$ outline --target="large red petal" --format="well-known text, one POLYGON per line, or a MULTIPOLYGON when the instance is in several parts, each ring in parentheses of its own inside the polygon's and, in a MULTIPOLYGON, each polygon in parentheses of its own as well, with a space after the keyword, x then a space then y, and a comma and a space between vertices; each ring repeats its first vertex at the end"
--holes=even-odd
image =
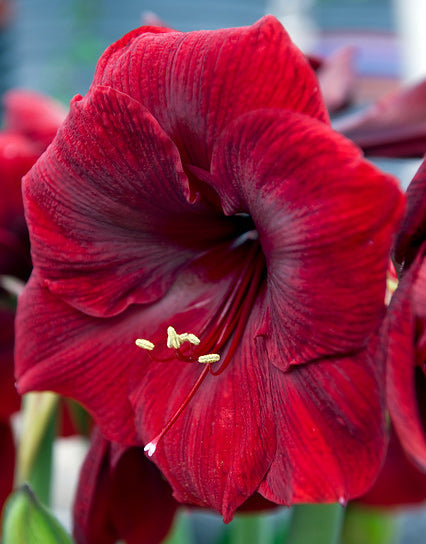
POLYGON ((426 471, 426 437, 425 433, 426 413, 424 406, 426 383, 424 372, 426 345, 425 333, 426 327, 426 306, 425 302, 426 281, 426 262, 423 249, 417 258, 404 275, 391 301, 388 313, 386 333, 388 334, 387 393, 389 411, 397 434, 404 448, 409 456, 422 470, 426 471), (421 287, 420 291, 423 303, 421 315, 416 315, 415 307, 417 303, 415 286, 418 281, 421 287), (416 338, 416 318, 421 321, 422 335, 416 338), (423 373, 417 365, 423 365, 423 373), (418 382, 416 391, 416 377, 418 382), (416 376, 416 367, 419 372, 416 376))
POLYGON ((179 32, 153 33, 143 27, 109 47, 99 61, 93 83, 111 86, 130 95, 145 105, 176 144, 187 162, 208 169, 213 144, 226 125, 243 113, 255 109, 269 107, 286 108, 302 112, 328 122, 326 110, 321 98, 317 80, 304 55, 296 48, 279 22, 273 16, 266 16, 250 27, 183 33, 179 32))
POLYGON ((210 246, 234 234, 236 219, 225 220, 218 212, 201 204, 190 205, 184 195, 188 193, 188 181, 183 171, 177 149, 152 116, 143 106, 127 96, 107 88, 96 88, 84 99, 75 98, 69 116, 54 142, 25 179, 24 188, 27 218, 31 235, 33 261, 49 290, 83 311, 96 316, 115 315, 133 303, 151 302, 163 296, 181 267, 210 246))
POLYGON ((273 400, 277 425, 278 446, 276 456, 266 477, 259 490, 267 499, 285 504, 309 502, 345 502, 364 493, 371 485, 379 470, 385 453, 386 435, 385 431, 383 361, 373 344, 354 357, 332 359, 293 368, 285 374, 274 368, 271 378, 273 400))
POLYGON ((426 474, 419 471, 408 459, 392 427, 391 429, 390 440, 384 465, 377 480, 372 488, 363 496, 359 500, 360 503, 382 507, 403 506, 424 502, 426 499, 426 474))
POLYGON ((407 190, 407 207, 396 243, 395 255, 397 260, 400 264, 404 264, 404 269, 408 267, 414 259, 418 251, 420 246, 426 239, 426 160, 424 160, 416 173, 407 190))
POLYGON ((250 214, 256 226, 267 263, 268 308, 264 322, 259 325, 258 334, 266 337, 269 356, 280 368, 325 356, 351 352, 365 346, 369 336, 378 326, 384 309, 385 278, 392 236, 403 209, 404 197, 395 179, 384 174, 363 159, 355 146, 324 124, 299 114, 274 110, 260 110, 243 116, 224 131, 213 153, 211 172, 204 177, 219 193, 225 213, 245 212, 250 214))
POLYGON ((127 398, 127 372, 135 352, 134 340, 137 335, 137 320, 134 309, 120 320, 113 318, 107 321, 91 318, 75 310, 42 287, 33 274, 18 302, 18 316, 16 326, 16 375, 19 391, 23 393, 32 390, 51 390, 76 399, 86 406, 96 419, 100 419, 105 433, 112 438, 116 437, 124 443, 137 443, 132 411, 127 398), (51 326, 54 315, 55 327, 51 326))
MULTIPOLYGON (((176 500, 211 508, 221 513, 226 522, 231 520, 236 508, 255 492, 271 463, 275 450, 275 415, 269 392, 269 364, 266 358, 260 358, 254 338, 258 316, 262 305, 260 299, 253 308, 245 333, 245 340, 241 342, 228 367, 222 374, 215 376, 208 374, 200 387, 182 413, 160 441, 152 459, 157 464, 172 486, 176 500)), ((135 390, 132 398, 138 418, 138 426, 145 443, 151 440, 159 433, 183 402, 203 370, 203 366, 197 363, 176 362, 154 363, 139 370, 139 376, 134 375, 135 390)), ((196 331, 203 326, 203 322, 207 317, 200 302, 197 306, 175 316, 173 324, 182 331, 196 331)))

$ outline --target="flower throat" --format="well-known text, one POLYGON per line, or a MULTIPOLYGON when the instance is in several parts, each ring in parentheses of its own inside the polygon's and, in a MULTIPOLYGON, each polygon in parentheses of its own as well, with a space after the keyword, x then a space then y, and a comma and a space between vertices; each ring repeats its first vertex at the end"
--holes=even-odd
POLYGON ((176 359, 190 363, 199 363, 205 366, 191 389, 180 406, 157 435, 144 448, 149 457, 153 455, 159 442, 175 422, 193 397, 209 373, 215 376, 222 374, 228 366, 239 345, 252 309, 264 278, 266 269, 264 256, 258 241, 251 241, 242 269, 237 278, 229 287, 224 296, 224 300, 212 318, 197 335, 193 333, 179 333, 170 325, 167 330, 167 348, 172 349, 171 356, 160 358, 154 356, 156 346, 148 340, 139 338, 135 341, 137 346, 147 351, 152 360, 158 362, 169 362, 176 359), (226 347, 226 352, 222 358, 221 353, 226 347))

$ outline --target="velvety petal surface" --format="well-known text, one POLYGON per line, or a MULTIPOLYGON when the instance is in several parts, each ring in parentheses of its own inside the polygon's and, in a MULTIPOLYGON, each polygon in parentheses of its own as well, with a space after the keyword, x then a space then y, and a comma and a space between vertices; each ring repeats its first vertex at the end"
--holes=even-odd
POLYGON ((407 189, 407 207, 399 233, 396 241, 395 256, 397 260, 400 264, 404 264, 404 269, 408 267, 414 259, 420 247, 426 240, 426 161, 424 160, 420 166, 413 179, 407 189))
POLYGON ((359 500, 360 503, 370 505, 384 507, 389 507, 404 506, 412 504, 417 504, 426 501, 426 474, 421 472, 410 461, 407 457, 393 429, 391 429, 390 439, 385 462, 378 478, 371 489, 363 496, 359 500))
POLYGON ((146 459, 142 449, 132 448, 116 452, 117 446, 106 441, 96 429, 92 438, 92 444, 82 468, 74 508, 74 535, 78 544, 112 544, 121 538, 128 544, 156 544, 161 542, 169 531, 178 504, 172 498, 171 489, 156 467, 146 459))
POLYGON ((204 204, 189 204, 186 197, 189 193, 188 181, 182 167, 178 151, 153 117, 141 104, 123 94, 108 88, 96 88, 85 98, 75 97, 70 114, 52 145, 24 180, 24 192, 27 220, 30 228, 33 260, 50 291, 60 296, 75 307, 95 316, 117 314, 131 304, 152 302, 164 295, 180 269, 211 246, 235 235, 239 218, 224 220, 219 211, 204 204))
POLYGON ((207 169, 215 140, 228 123, 243 113, 257 108, 272 107, 285 108, 302 112, 324 121, 328 119, 315 76, 304 56, 294 45, 280 23, 273 16, 266 16, 252 26, 247 27, 185 33, 177 32, 154 33, 145 27, 132 32, 108 48, 100 60, 95 73, 94 84, 111 86, 131 96, 142 103, 153 115, 176 144, 184 158, 184 162, 207 169))
POLYGON ((213 152, 211 172, 204 177, 218 191, 225 213, 247 212, 253 219, 267 263, 267 296, 264 319, 258 325, 257 335, 265 336, 269 359, 282 369, 325 356, 354 352, 365 346, 369 336, 379 325, 384 307, 385 278, 392 235, 402 214, 405 199, 395 179, 383 173, 364 160, 355 146, 325 125, 303 115, 275 110, 261 110, 242 116, 224 131, 213 152))
POLYGON ((425 295, 426 287, 426 261, 424 255, 425 247, 422 252, 404 275, 391 301, 387 317, 388 351, 387 376, 387 394, 389 411, 397 434, 408 455, 422 470, 426 472, 426 437, 425 433, 426 413, 425 401, 426 393, 425 365, 426 343, 425 333, 426 313, 425 295), (421 286, 418 291, 423 302, 422 313, 418 314, 415 309, 417 298, 415 288, 416 284, 421 286))
POLYGON ((384 371, 383 358, 373 341, 367 349, 351 357, 324 360, 303 366, 293 367, 287 374, 273 368, 271 378, 272 399, 277 423, 277 451, 273 462, 259 490, 267 499, 284 504, 318 502, 339 502, 343 503, 364 493, 371 485, 380 469, 385 451, 386 437, 385 428, 383 375, 384 371))
POLYGON ((18 318, 16 327, 15 370, 19 393, 23 393, 32 390, 53 390, 65 396, 77 399, 93 414, 97 420, 101 419, 104 432, 111 437, 119 437, 122 442, 131 444, 136 442, 136 434, 133 421, 133 414, 127 398, 127 372, 135 350, 134 341, 137 336, 137 318, 133 317, 135 323, 131 329, 125 315, 120 321, 113 318, 110 323, 91 318, 71 308, 68 304, 64 303, 39 284, 33 274, 18 302, 18 318), (52 326, 52 315, 55 320, 55 327, 52 326), (121 354, 117 362, 117 353, 121 354))
MULTIPOLYGON (((221 513, 225 522, 230 521, 236 509, 255 492, 269 467, 275 452, 275 410, 270 397, 269 371, 267 358, 258 358, 256 343, 254 339, 256 326, 261 305, 261 295, 252 310, 245 331, 247 340, 240 343, 227 369, 217 376, 208 372, 203 382, 177 419, 161 439, 152 458, 172 485, 175 498, 179 501, 211 508, 221 513)), ((136 412, 137 426, 145 443, 152 440, 163 428, 189 395, 191 389, 205 368, 201 364, 175 361, 144 365, 142 353, 140 367, 134 366, 134 374, 131 381, 135 384, 131 399, 136 412)), ((208 316, 206 305, 197 304, 197 307, 175 315, 172 322, 181 331, 198 331, 208 316)))
POLYGON ((47 96, 37 92, 21 89, 12 89, 5 93, 2 99, 4 110, 4 124, 7 130, 14 131, 21 134, 26 137, 37 147, 39 154, 48 146, 55 136, 58 128, 65 118, 67 113, 67 108, 57 101, 47 96))
POLYGON ((376 103, 364 110, 338 120, 334 124, 335 129, 351 139, 364 150, 366 154, 374 156, 401 157, 422 157, 426 149, 426 79, 415 84, 398 90, 386 95, 376 103))

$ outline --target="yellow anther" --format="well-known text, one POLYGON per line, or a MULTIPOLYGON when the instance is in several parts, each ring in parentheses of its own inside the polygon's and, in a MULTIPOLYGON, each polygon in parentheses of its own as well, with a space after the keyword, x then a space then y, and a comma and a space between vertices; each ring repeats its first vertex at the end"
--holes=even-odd
POLYGON ((194 345, 199 345, 200 343, 200 339, 195 335, 191 333, 183 333, 179 335, 178 335, 180 339, 182 342, 187 341, 194 345))
POLYGON ((198 362, 201 363, 211 363, 216 362, 220 360, 220 356, 221 355, 212 353, 213 354, 209 354, 203 355, 198 357, 198 362))
POLYGON ((392 276, 388 275, 386 283, 385 302, 386 305, 389 305, 392 297, 394 293, 398 286, 398 280, 392 276))
POLYGON ((143 349, 145 349, 151 351, 154 349, 155 345, 151 342, 145 339, 139 338, 135 340, 135 344, 139 347, 143 349))
POLYGON ((179 349, 182 343, 180 339, 180 335, 177 334, 175 329, 171 326, 169 326, 167 330, 167 347, 170 348, 179 349))

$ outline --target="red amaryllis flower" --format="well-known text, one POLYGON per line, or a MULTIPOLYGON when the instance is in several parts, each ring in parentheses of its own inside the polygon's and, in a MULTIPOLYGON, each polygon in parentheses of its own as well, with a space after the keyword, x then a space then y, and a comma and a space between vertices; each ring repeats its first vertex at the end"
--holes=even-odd
POLYGON ((106 50, 97 67, 94 83, 85 98, 77 97, 56 139, 26 178, 24 191, 35 269, 18 306, 17 376, 20 390, 52 389, 79 400, 93 413, 107 439, 127 445, 144 445, 172 486, 176 500, 220 510, 226 521, 255 490, 276 503, 343 500, 364 493, 382 462, 385 441, 382 360, 375 358, 373 340, 383 314, 386 269, 392 235, 405 199, 394 180, 363 160, 357 147, 330 129, 313 71, 274 17, 266 17, 252 27, 187 34, 143 27, 130 33, 106 50))
POLYGON ((338 120, 334 125, 336 129, 359 145, 369 156, 400 157, 422 157, 426 149, 426 79, 418 83, 386 95, 377 102, 364 110, 338 120))
POLYGON ((402 266, 402 278, 391 301, 387 318, 388 352, 387 375, 387 391, 389 410, 397 433, 404 447, 411 458, 422 470, 426 470, 426 382, 425 378, 426 366, 426 216, 426 162, 424 161, 409 186, 407 192, 407 209, 396 245, 395 255, 397 260, 402 266))
POLYGON ((178 504, 172 497, 172 492, 170 487, 154 464, 146 459, 142 448, 124 448, 120 445, 108 442, 96 428, 92 437, 91 446, 81 470, 74 508, 74 535, 78 544, 113 544, 118 540, 123 540, 128 544, 156 544, 162 541, 170 529, 178 504))

